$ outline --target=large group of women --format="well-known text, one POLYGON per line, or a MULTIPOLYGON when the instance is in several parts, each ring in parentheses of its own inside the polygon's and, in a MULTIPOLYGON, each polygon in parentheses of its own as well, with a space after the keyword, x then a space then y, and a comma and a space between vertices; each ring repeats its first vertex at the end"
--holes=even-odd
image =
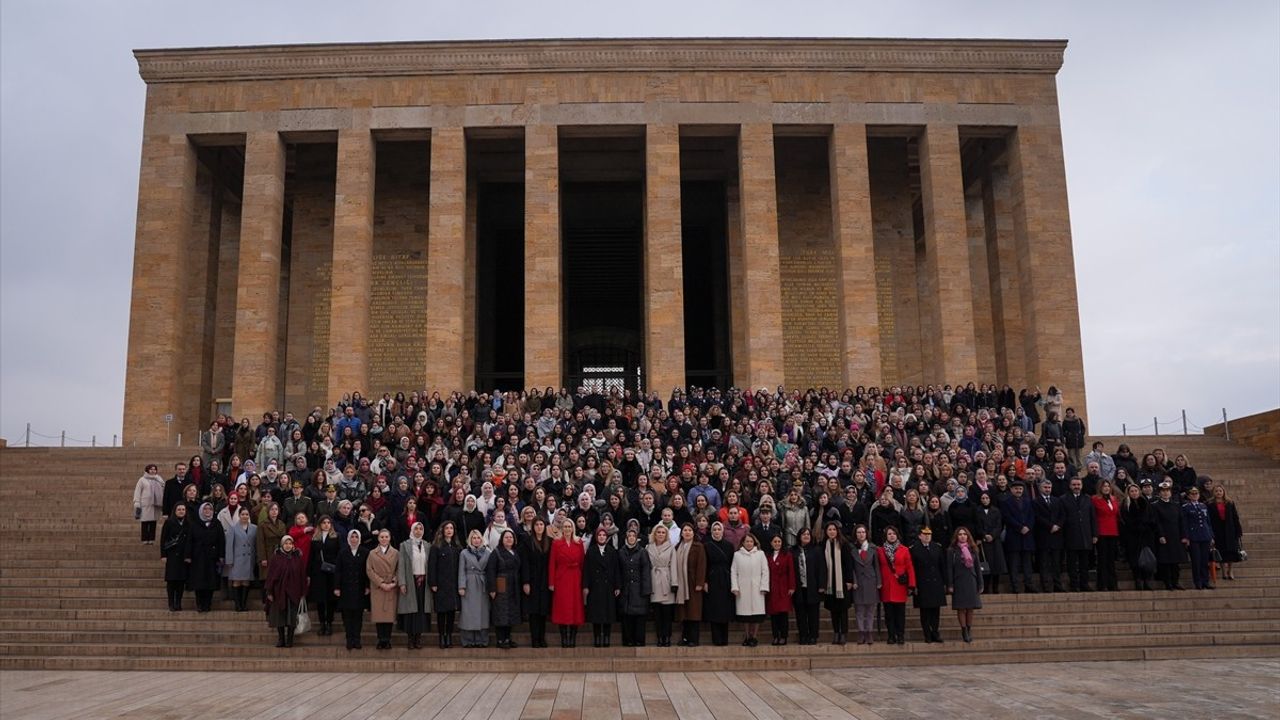
POLYGON ((593 647, 610 647, 618 624, 623 646, 658 645, 699 646, 705 624, 714 645, 727 645, 733 623, 741 624, 742 646, 754 647, 767 617, 773 646, 789 643, 793 616, 799 644, 817 644, 823 608, 830 618, 831 642, 846 644, 853 610, 858 644, 875 643, 881 619, 890 645, 906 642, 906 604, 917 607, 924 642, 941 642, 940 609, 951 605, 964 642, 972 641, 974 614, 1007 574, 1012 592, 1065 591, 1077 591, 1118 589, 1117 561, 1129 564, 1135 589, 1150 589, 1153 575, 1168 589, 1181 589, 1179 567, 1190 561, 1195 588, 1210 588, 1244 557, 1241 520, 1224 487, 1157 449, 1139 460, 1123 445, 1113 456, 1098 442, 1084 455, 1085 425, 1057 392, 972 385, 830 391, 675 390, 668 400, 631 393, 559 392, 385 396, 373 404, 354 393, 330 413, 267 414, 256 427, 221 416, 201 437, 201 451, 165 480, 151 464, 135 486, 134 503, 143 543, 156 543, 157 522, 170 611, 178 612, 189 589, 199 612, 210 612, 219 591, 241 613, 260 603, 281 647, 292 647, 295 631, 314 616, 318 634, 330 635, 339 613, 349 650, 359 649, 366 612, 376 631, 377 649, 390 649, 396 627, 410 649, 421 648, 434 620, 437 647, 484 647, 515 648, 512 627, 527 623, 531 646, 547 647, 548 624, 558 627, 560 647, 576 647, 579 627, 591 624, 593 647))

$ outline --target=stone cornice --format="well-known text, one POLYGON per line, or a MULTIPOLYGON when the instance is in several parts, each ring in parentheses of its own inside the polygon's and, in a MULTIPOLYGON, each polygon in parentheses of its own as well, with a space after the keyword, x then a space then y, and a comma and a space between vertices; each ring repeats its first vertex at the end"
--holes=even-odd
POLYGON ((1066 40, 800 39, 628 39, 520 40, 329 44, 134 50, 141 76, 146 83, 194 82, 272 79, 567 72, 776 71, 888 71, 892 72, 1056 74, 1062 64, 1066 40))

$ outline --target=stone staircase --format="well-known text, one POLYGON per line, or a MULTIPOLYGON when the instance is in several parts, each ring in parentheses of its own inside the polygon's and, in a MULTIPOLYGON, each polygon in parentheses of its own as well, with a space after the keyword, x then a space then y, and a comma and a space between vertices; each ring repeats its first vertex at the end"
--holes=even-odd
MULTIPOLYGON (((343 648, 340 624, 333 637, 301 636, 293 650, 277 649, 260 612, 236 613, 222 600, 209 615, 166 612, 158 547, 139 545, 131 508, 131 489, 146 461, 169 467, 190 452, 172 449, 0 449, 0 538, 6 547, 0 562, 0 669, 159 670, 261 671, 326 667, 368 672, 513 671, 535 668, 541 672, 666 671, 676 662, 681 670, 795 670, 864 666, 1023 662, 1280 656, 1280 556, 1274 549, 1280 529, 1280 467, 1262 455, 1217 438, 1198 436, 1129 437, 1123 439, 1139 453, 1158 446, 1188 454, 1197 470, 1226 485, 1241 509, 1251 560, 1236 567, 1237 582, 1219 581, 1217 591, 1153 592, 1128 591, 1084 594, 989 595, 977 619, 973 644, 962 644, 951 612, 943 611, 943 645, 923 644, 914 610, 909 610, 907 646, 771 646, 714 648, 704 626, 701 648, 528 649, 528 634, 517 628, 517 650, 407 650, 399 633, 393 651, 373 651, 372 625, 366 622, 366 650, 349 653, 343 648), (278 663, 286 657, 308 661, 287 667, 278 663)), ((1101 438, 1113 449, 1122 438, 1101 438)), ((1129 587, 1126 570, 1121 570, 1122 586, 1129 587)))

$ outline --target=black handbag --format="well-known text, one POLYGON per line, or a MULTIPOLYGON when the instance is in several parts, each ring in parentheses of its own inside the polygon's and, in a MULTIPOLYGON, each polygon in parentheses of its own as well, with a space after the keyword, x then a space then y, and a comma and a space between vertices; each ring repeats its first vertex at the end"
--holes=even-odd
POLYGON ((320 552, 320 559, 319 568, 322 573, 333 574, 336 572, 336 564, 325 561, 323 554, 323 549, 320 552))
POLYGON ((980 574, 985 575, 991 574, 990 566, 989 562, 985 559, 985 554, 982 546, 979 546, 979 563, 978 563, 980 574))

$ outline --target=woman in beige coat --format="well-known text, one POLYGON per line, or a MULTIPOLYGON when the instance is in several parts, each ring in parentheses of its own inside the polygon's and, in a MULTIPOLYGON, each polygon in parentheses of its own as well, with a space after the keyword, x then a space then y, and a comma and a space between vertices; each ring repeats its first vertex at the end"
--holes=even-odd
POLYGON ((137 480, 133 497, 133 502, 135 519, 141 522, 141 542, 148 545, 154 544, 158 517, 162 514, 164 489, 164 480, 159 476, 157 464, 149 464, 145 467, 144 474, 137 480))
POLYGON ((398 552, 390 545, 391 538, 389 530, 383 529, 378 533, 378 546, 369 554, 366 569, 370 582, 370 596, 371 618, 376 627, 378 641, 376 648, 382 650, 391 648, 391 632, 396 619, 399 596, 398 567, 398 552))

